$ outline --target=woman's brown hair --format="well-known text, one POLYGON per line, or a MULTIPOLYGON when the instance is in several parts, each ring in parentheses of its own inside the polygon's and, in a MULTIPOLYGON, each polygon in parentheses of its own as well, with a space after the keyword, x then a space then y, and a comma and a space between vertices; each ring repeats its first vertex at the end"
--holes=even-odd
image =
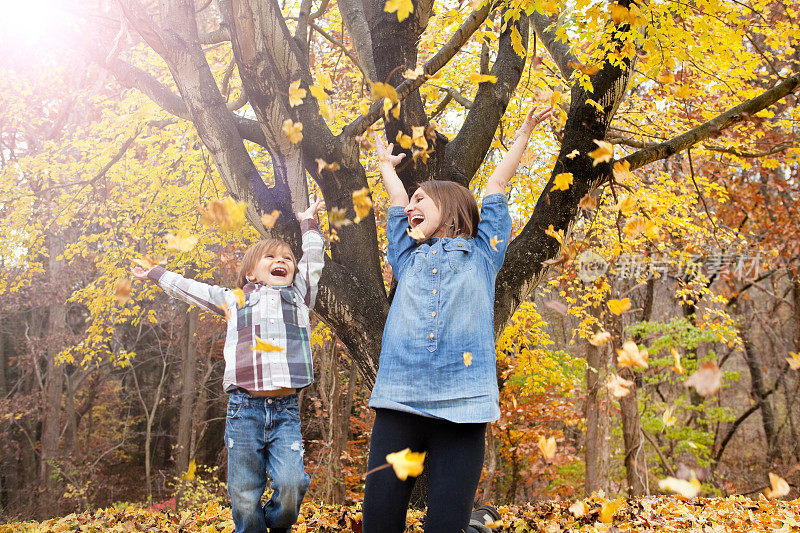
POLYGON ((454 237, 461 236, 473 239, 477 234, 479 218, 479 213, 476 201, 471 191, 465 187, 452 181, 435 181, 425 181, 418 185, 430 197, 439 208, 441 215, 440 226, 434 231, 434 235, 444 237, 454 237))
POLYGON ((269 238, 260 241, 252 246, 246 251, 238 269, 236 285, 241 288, 248 283, 247 277, 255 268, 259 260, 270 253, 276 253, 284 250, 288 251, 294 265, 294 273, 297 274, 297 261, 290 247, 285 241, 275 238, 269 238))

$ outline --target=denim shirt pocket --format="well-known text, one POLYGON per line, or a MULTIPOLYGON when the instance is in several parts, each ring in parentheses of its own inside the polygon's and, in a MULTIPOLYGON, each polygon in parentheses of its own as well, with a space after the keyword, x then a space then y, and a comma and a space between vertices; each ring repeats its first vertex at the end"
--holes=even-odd
POLYGON ((443 245, 450 267, 453 272, 462 272, 467 271, 473 268, 473 250, 472 243, 465 239, 461 238, 456 238, 443 243, 443 245))
POLYGON ((403 274, 405 276, 416 277, 419 273, 427 264, 426 251, 420 247, 417 247, 410 255, 407 261, 403 274))
POLYGON ((257 308, 256 304, 260 301, 260 295, 257 291, 249 294, 245 298, 245 304, 240 308, 236 303, 236 322, 237 330, 249 329, 252 325, 254 318, 254 313, 257 308))

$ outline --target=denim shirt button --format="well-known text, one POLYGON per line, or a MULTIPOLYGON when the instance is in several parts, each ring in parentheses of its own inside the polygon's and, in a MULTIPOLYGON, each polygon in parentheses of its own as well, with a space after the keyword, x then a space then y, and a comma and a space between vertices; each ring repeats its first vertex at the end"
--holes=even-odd
POLYGON ((435 336, 434 333, 430 333, 429 335, 429 339, 432 339, 430 340, 434 339, 435 336))
POLYGON ((432 251, 431 253, 435 255, 437 252, 437 250, 432 250, 432 251))
POLYGON ((437 273, 437 269, 435 268, 432 270, 432 274, 436 274, 437 273))
POLYGON ((433 289, 432 292, 433 295, 436 295, 437 294, 437 290, 435 289, 433 289))
POLYGON ((436 316, 436 312, 434 311, 435 312, 431 312, 431 317, 435 317, 436 316))

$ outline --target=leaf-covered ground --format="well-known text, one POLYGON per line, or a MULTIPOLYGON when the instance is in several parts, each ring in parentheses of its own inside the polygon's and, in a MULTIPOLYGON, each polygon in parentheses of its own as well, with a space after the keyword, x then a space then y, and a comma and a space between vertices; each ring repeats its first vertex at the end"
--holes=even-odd
MULTIPOLYGON (((787 501, 759 499, 755 500, 743 497, 686 499, 681 497, 656 496, 629 500, 607 500, 599 497, 583 500, 584 507, 574 501, 532 503, 525 506, 505 506, 500 508, 502 523, 494 524, 496 532, 533 532, 554 533, 562 531, 588 532, 647 531, 686 531, 706 533, 749 532, 781 533, 800 532, 800 500, 787 501)), ((230 509, 216 504, 209 504, 197 510, 167 511, 132 506, 124 509, 112 508, 70 515, 41 522, 19 522, 0 525, 0 533, 35 532, 129 532, 209 533, 233 531, 230 509)), ((361 514, 359 506, 334 506, 306 503, 294 531, 361 533, 361 514)), ((412 511, 409 515, 409 531, 422 532, 422 512, 412 511)))

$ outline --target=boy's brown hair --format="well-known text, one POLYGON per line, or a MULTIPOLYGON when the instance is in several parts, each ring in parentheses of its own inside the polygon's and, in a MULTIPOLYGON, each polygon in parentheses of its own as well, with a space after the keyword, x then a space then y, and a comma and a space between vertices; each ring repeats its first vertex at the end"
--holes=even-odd
POLYGON ((459 237, 474 238, 477 234, 478 223, 480 219, 477 203, 471 191, 465 187, 455 182, 433 180, 420 183, 419 187, 430 197, 439 208, 441 215, 440 225, 433 234, 442 237, 459 237))
POLYGON ((293 263, 295 277, 297 272, 297 261, 290 247, 285 241, 275 238, 269 238, 260 241, 253 245, 246 251, 237 271, 237 287, 241 288, 248 283, 247 277, 255 268, 259 260, 269 253, 276 253, 284 250, 288 251, 293 263))

